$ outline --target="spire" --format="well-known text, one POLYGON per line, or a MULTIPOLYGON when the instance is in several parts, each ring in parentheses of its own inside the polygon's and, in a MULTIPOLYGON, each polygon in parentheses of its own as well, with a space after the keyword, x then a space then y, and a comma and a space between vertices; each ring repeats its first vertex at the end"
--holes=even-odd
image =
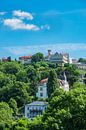
POLYGON ((64 80, 67 81, 67 78, 65 72, 64 73, 64 80))
POLYGON ((67 81, 67 78, 65 72, 64 73, 64 89, 65 91, 69 91, 69 85, 67 81))

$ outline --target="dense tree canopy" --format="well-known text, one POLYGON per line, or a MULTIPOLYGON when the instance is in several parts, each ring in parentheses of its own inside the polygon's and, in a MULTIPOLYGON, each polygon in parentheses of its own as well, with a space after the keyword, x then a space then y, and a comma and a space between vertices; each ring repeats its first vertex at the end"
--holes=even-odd
POLYGON ((86 63, 86 59, 83 58, 79 58, 78 62, 85 63, 86 63))
MULTIPOLYGON (((33 58, 32 63, 28 65, 23 65, 17 61, 3 62, 0 63, 0 130, 52 130, 86 130, 86 85, 82 83, 79 82, 81 71, 74 66, 69 64, 65 65, 64 67, 60 67, 54 63, 46 62, 44 61, 44 57, 42 54, 38 53, 33 56, 33 58), (48 108, 45 113, 41 116, 36 118, 32 121, 28 119, 23 118, 24 116, 24 108, 25 104, 29 103, 36 100, 35 95, 37 90, 37 86, 40 81, 41 80, 46 78, 48 78, 47 88, 48 92, 49 100, 47 100, 49 104, 48 108), (69 92, 65 92, 65 91, 59 88, 58 79, 62 79, 63 73, 64 71, 67 75, 67 79, 71 88, 69 92)), ((84 79, 85 81, 86 76, 85 74, 84 79)))
POLYGON ((80 74, 77 68, 75 67, 77 66, 71 65, 67 65, 69 66, 65 67, 65 72, 67 76, 67 79, 71 87, 73 86, 74 82, 78 81, 80 74))
POLYGON ((45 60, 44 59, 44 55, 43 54, 39 52, 39 53, 34 54, 32 57, 32 62, 37 62, 45 60))
POLYGON ((56 129, 61 130, 85 130, 86 128, 86 88, 82 85, 78 85, 80 86, 76 85, 78 86, 69 92, 65 92, 61 90, 59 90, 57 89, 55 93, 54 93, 50 102, 50 103, 49 107, 47 111, 44 115, 43 120, 45 126, 45 130, 58 130, 56 129))
POLYGON ((57 76, 55 71, 53 70, 51 70, 49 74, 49 76, 47 86, 48 97, 51 97, 51 95, 55 90, 58 86, 59 88, 59 85, 57 81, 57 76))
POLYGON ((5 122, 10 123, 8 122, 12 121, 12 117, 13 111, 12 110, 7 103, 3 102, 1 102, 0 105, 0 122, 4 122, 7 123, 5 122))

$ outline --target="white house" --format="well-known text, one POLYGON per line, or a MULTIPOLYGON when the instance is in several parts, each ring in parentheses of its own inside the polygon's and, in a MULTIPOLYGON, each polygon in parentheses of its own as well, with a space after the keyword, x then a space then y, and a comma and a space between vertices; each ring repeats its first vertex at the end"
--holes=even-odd
POLYGON ((25 105, 25 117, 31 119, 35 118, 34 117, 42 115, 43 113, 46 109, 48 105, 48 103, 41 101, 37 101, 33 102, 29 104, 25 105))
POLYGON ((82 70, 86 70, 86 64, 84 63, 79 62, 73 65, 76 65, 77 68, 82 70))
POLYGON ((48 98, 47 90, 47 86, 48 78, 41 80, 37 87, 37 90, 36 97, 40 99, 44 99, 48 98))
POLYGON ((19 61, 23 64, 30 64, 31 62, 31 60, 32 56, 21 56, 23 57, 19 57, 19 61))
MULTIPOLYGON (((37 87, 37 90, 36 97, 40 99, 44 99, 48 98, 47 90, 47 86, 48 78, 41 80, 37 87)), ((63 88, 65 92, 66 91, 69 91, 69 86, 66 75, 65 74, 64 72, 63 79, 61 80, 60 78, 59 81, 60 88, 63 88)))

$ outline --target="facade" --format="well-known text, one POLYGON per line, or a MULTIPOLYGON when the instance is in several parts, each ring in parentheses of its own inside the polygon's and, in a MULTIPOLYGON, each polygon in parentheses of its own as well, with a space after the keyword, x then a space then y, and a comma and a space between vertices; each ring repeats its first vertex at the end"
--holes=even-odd
POLYGON ((61 64, 65 63, 69 63, 69 54, 67 53, 59 53, 57 52, 54 54, 51 53, 51 50, 48 50, 48 56, 44 59, 47 61, 49 61, 55 63, 61 64))
POLYGON ((48 78, 41 80, 37 87, 37 90, 36 97, 40 99, 44 99, 48 98, 47 91, 47 86, 48 78))
POLYGON ((33 102, 29 104, 25 105, 25 117, 31 119, 35 118, 34 117, 42 115, 43 113, 46 109, 48 105, 47 103, 40 101, 37 101, 33 102))
POLYGON ((2 61, 5 62, 10 62, 11 61, 11 57, 9 56, 10 57, 6 57, 2 58, 2 61))
POLYGON ((30 64, 31 62, 31 60, 32 56, 21 56, 23 57, 19 57, 19 61, 23 64, 30 64))
POLYGON ((81 63, 79 62, 74 64, 74 66, 75 64, 78 69, 86 70, 86 64, 85 63, 81 63))
POLYGON ((72 64, 77 64, 78 63, 78 59, 72 59, 72 64))

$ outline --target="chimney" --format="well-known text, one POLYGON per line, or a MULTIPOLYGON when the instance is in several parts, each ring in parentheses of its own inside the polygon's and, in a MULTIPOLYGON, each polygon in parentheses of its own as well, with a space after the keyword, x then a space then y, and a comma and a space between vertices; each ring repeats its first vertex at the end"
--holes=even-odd
POLYGON ((51 56, 52 54, 51 50, 48 50, 48 56, 51 56))

